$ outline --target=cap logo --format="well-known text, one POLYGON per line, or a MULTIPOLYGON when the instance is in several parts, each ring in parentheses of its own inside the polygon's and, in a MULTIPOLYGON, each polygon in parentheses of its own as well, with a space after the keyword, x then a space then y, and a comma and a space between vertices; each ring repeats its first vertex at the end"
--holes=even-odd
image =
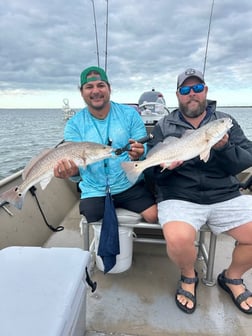
POLYGON ((197 72, 193 69, 189 69, 185 71, 185 75, 189 76, 187 75, 193 75, 197 72))

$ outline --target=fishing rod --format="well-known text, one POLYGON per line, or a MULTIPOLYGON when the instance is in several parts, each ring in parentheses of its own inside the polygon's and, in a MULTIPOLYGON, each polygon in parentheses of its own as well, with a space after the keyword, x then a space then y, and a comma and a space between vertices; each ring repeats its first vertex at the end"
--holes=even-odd
POLYGON ((96 16, 95 9, 94 0, 91 0, 93 9, 94 23, 95 30, 96 44, 97 61, 98 67, 100 66, 99 55, 99 51, 98 36, 97 31, 96 16))
POLYGON ((208 31, 207 38, 205 53, 204 63, 203 70, 203 75, 205 75, 206 63, 207 59, 208 47, 210 35, 211 25, 213 13, 214 4, 214 0, 212 0, 211 11, 209 21, 208 31))
POLYGON ((106 37, 105 52, 105 72, 107 72, 107 56, 108 52, 107 54, 108 44, 108 0, 104 0, 107 2, 106 18, 106 37))

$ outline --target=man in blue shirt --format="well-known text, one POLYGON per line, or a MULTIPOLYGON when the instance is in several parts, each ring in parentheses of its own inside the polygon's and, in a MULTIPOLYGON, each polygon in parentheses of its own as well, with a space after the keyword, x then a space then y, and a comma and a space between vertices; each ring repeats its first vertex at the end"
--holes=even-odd
POLYGON ((114 148, 120 148, 129 142, 130 152, 125 152, 116 158, 112 158, 101 161, 88 166, 85 169, 77 167, 73 161, 62 159, 54 169, 54 176, 61 178, 70 178, 75 179, 75 175, 80 180, 79 185, 81 192, 80 209, 80 213, 84 215, 88 222, 94 222, 101 219, 104 213, 104 203, 107 185, 109 186, 114 202, 115 207, 120 207, 135 212, 140 213, 147 222, 157 222, 157 210, 154 197, 146 187, 143 180, 138 181, 134 186, 129 182, 124 171, 121 167, 121 161, 137 160, 144 156, 146 147, 132 139, 139 139, 146 136, 146 131, 145 126, 140 116, 135 109, 129 106, 110 101, 111 88, 108 79, 107 75, 103 69, 95 66, 86 69, 81 73, 80 80, 80 92, 87 106, 78 112, 72 117, 68 121, 65 127, 64 136, 65 141, 72 141, 76 142, 87 141, 110 145, 114 148))

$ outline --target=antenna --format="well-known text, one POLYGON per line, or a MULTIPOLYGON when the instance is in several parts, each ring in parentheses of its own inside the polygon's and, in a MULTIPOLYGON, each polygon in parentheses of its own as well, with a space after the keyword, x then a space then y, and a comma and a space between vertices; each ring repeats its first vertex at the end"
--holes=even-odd
POLYGON ((105 72, 107 72, 107 58, 108 52, 107 54, 108 44, 108 0, 105 0, 107 3, 106 19, 106 39, 105 54, 105 72))
POLYGON ((97 60, 98 67, 100 66, 99 55, 99 49, 98 40, 97 29, 96 18, 95 9, 94 0, 91 0, 93 7, 94 23, 95 30, 96 44, 97 60))
POLYGON ((206 63, 207 59, 208 47, 210 34, 211 26, 213 12, 214 4, 214 0, 212 0, 212 3, 210 16, 208 29, 207 40, 206 45, 205 56, 204 60, 203 75, 205 75, 206 63))

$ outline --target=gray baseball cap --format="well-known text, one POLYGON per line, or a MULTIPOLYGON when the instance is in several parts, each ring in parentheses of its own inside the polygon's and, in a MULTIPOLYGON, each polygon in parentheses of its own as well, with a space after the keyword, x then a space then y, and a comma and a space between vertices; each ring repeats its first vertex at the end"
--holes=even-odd
POLYGON ((191 77, 197 77, 203 83, 205 83, 203 73, 198 70, 190 68, 186 70, 179 75, 177 81, 177 88, 178 88, 183 84, 185 80, 191 77))

